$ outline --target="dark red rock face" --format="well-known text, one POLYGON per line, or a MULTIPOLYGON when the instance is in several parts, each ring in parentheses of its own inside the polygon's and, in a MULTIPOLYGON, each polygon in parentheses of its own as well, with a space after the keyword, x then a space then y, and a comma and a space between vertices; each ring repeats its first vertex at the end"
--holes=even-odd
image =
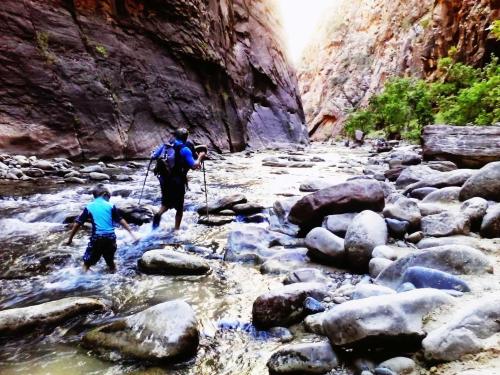
POLYGON ((3 0, 0 11, 0 151, 87 159, 145 157, 161 139, 169 139, 172 129, 181 126, 188 127, 195 141, 206 143, 217 150, 238 151, 248 146, 261 147, 273 143, 308 142, 296 79, 280 46, 279 27, 272 0, 25 0, 3 0))

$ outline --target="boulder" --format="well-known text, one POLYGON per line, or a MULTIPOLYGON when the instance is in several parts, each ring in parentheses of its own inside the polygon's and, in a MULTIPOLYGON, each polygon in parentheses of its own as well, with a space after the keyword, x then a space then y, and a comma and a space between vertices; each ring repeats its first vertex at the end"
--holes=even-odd
MULTIPOLYGON (((245 196, 241 194, 234 194, 236 195, 227 196, 220 199, 213 203, 209 203, 208 208, 208 213, 216 213, 223 210, 227 209, 231 209, 235 205, 244 203, 248 202, 245 196)), ((202 215, 207 213, 207 206, 203 205, 197 209, 198 214, 202 215)))
POLYGON ((108 174, 95 172, 91 172, 90 174, 89 172, 89 178, 92 180, 96 181, 100 181, 109 180, 110 178, 110 176, 108 174))
POLYGON ((275 326, 288 326, 301 320, 305 317, 307 313, 304 307, 304 302, 307 297, 312 297, 321 301, 326 296, 327 292, 326 288, 323 284, 315 283, 294 283, 264 294, 258 297, 253 303, 252 316, 252 320, 254 325, 259 328, 267 328, 275 326))
POLYGON ((384 206, 384 195, 379 183, 374 180, 363 179, 350 181, 323 189, 308 195, 299 200, 292 208, 288 217, 289 221, 300 226, 306 226, 322 220, 327 215, 350 212, 357 212, 366 209, 370 209, 376 211, 381 211, 384 206))
POLYGON ((111 176, 112 180, 121 182, 128 181, 133 181, 133 177, 129 175, 123 174, 119 174, 111 176))
POLYGON ((345 237, 345 249, 350 266, 357 271, 364 271, 368 270, 368 265, 371 258, 372 251, 376 246, 386 244, 388 237, 388 233, 386 224, 383 218, 375 212, 366 210, 356 216, 349 227, 345 237))
POLYGON ((436 308, 452 302, 453 298, 443 291, 432 289, 418 289, 402 293, 370 297, 362 299, 349 301, 337 306, 324 314, 323 329, 333 346, 356 347, 368 345, 372 348, 392 344, 396 345, 399 349, 404 348, 406 344, 412 344, 419 343, 425 334, 422 327, 422 317, 436 308))
POLYGON ((375 283, 395 288, 401 284, 403 275, 408 268, 418 266, 430 268, 450 273, 456 275, 470 275, 472 274, 479 275, 493 272, 493 268, 488 258, 478 250, 467 246, 459 245, 446 245, 423 250, 410 254, 397 260, 381 272, 377 278, 375 283))
POLYGON ((265 207, 261 205, 256 203, 239 203, 241 204, 236 204, 231 207, 231 210, 235 212, 236 214, 247 215, 255 214, 261 212, 264 208, 265 207))
POLYGON ((184 360, 195 355, 198 347, 199 339, 196 316, 194 311, 189 304, 179 299, 158 304, 138 313, 97 328, 86 333, 83 338, 84 345, 92 349, 101 350, 108 350, 120 354, 125 358, 144 360, 155 362, 175 361, 184 360))
POLYGON ((411 166, 403 170, 398 177, 396 181, 396 187, 400 189, 405 188, 409 185, 424 179, 431 175, 438 173, 438 172, 434 170, 427 166, 421 165, 411 166))
POLYGON ((318 342, 314 343, 306 343, 283 346, 273 353, 267 364, 271 374, 323 374, 330 371, 337 366, 338 362, 337 357, 329 342, 318 342))
POLYGON ((63 322, 76 316, 93 311, 104 309, 105 305, 100 301, 94 298, 78 297, 70 297, 35 305, 19 308, 8 309, 0 311, 0 335, 17 335, 21 332, 26 332, 41 327, 55 325, 63 322))
POLYGON ((460 200, 464 201, 474 197, 480 197, 489 200, 500 202, 500 161, 496 161, 488 164, 483 167, 475 174, 468 179, 462 187, 460 194, 460 200))
POLYGON ((32 163, 31 164, 32 167, 41 169, 45 171, 52 171, 56 169, 55 165, 51 162, 47 160, 37 160, 32 163))
POLYGON ((412 184, 407 186, 403 194, 407 194, 416 189, 424 187, 433 187, 440 188, 456 186, 460 187, 472 176, 477 172, 476 170, 466 169, 460 169, 447 172, 439 172, 435 171, 421 180, 412 184))
POLYGON ((500 238, 500 204, 496 204, 489 208, 488 209, 485 216, 483 218, 481 226, 480 231, 481 236, 488 238, 500 238))
POLYGON ((423 233, 427 236, 442 237, 457 234, 468 234, 470 231, 470 219, 462 213, 444 212, 443 213, 426 216, 421 219, 421 226, 423 233))
MULTIPOLYGON (((428 333, 427 337, 422 341, 425 357, 431 360, 447 361, 458 360, 467 354, 477 353, 485 349, 489 345, 487 340, 494 335, 500 333, 500 294, 496 292, 465 306, 458 311, 450 318, 446 324, 428 333)), ((497 338, 496 347, 498 348, 499 341, 497 338)))
POLYGON ((425 267, 415 266, 407 268, 404 274, 403 273, 402 283, 408 282, 412 284, 417 288, 432 288, 439 289, 456 290, 462 292, 469 292, 470 290, 469 286, 464 281, 457 277, 446 272, 441 271, 425 267))
POLYGON ((422 201, 424 203, 436 203, 445 204, 456 203, 459 199, 460 187, 445 187, 437 190, 427 195, 422 201))
POLYGON ((425 126, 422 132, 422 138, 423 156, 425 160, 448 160, 463 168, 479 168, 486 164, 500 159, 500 126, 454 126, 432 125, 430 126, 425 126))
POLYGON ((465 201, 461 206, 460 210, 464 215, 468 217, 473 224, 480 223, 483 217, 486 213, 488 208, 488 202, 484 199, 479 197, 475 197, 465 201))
POLYGON ((283 160, 276 157, 267 157, 262 160, 262 164, 263 166, 276 167, 287 167, 291 164, 287 161, 283 160))
POLYGON ((116 204, 116 207, 124 219, 129 223, 140 225, 151 222, 153 216, 153 212, 151 208, 147 206, 130 203, 120 202, 116 204))
POLYGON ((316 227, 307 234, 305 241, 306 245, 309 250, 309 254, 313 259, 315 258, 323 262, 332 263, 341 262, 345 259, 344 240, 322 227, 316 227))
POLYGON ((394 202, 386 205, 383 211, 384 217, 394 219, 401 221, 406 221, 410 223, 411 227, 415 228, 419 226, 421 218, 421 214, 419 208, 417 204, 414 200, 406 198, 402 196, 394 202))
POLYGON ((343 214, 329 215, 325 217, 322 226, 327 229, 331 232, 341 237, 344 237, 347 230, 352 221, 357 214, 358 213, 345 213, 343 214))
POLYGON ((385 369, 390 371, 396 375, 416 375, 416 365, 414 361, 410 358, 404 357, 396 357, 385 361, 379 364, 374 370, 376 375, 383 374, 380 370, 385 369))
POLYGON ((438 190, 437 188, 431 187, 426 187, 422 188, 419 188, 414 190, 410 193, 410 197, 422 200, 423 199, 427 196, 433 192, 438 190))
POLYGON ((162 249, 160 250, 150 250, 144 253, 138 263, 139 269, 143 272, 150 274, 155 274, 174 275, 183 274, 187 275, 194 274, 206 274, 210 269, 208 262, 198 256, 186 254, 175 251, 172 249, 162 249))
POLYGON ((282 282, 286 285, 295 283, 308 282, 314 282, 323 284, 327 284, 329 281, 329 279, 323 275, 323 274, 320 270, 313 268, 301 268, 290 272, 282 282))
POLYGON ((424 238, 424 235, 422 231, 418 231, 408 235, 406 238, 407 241, 414 244, 419 242, 420 241, 424 238))

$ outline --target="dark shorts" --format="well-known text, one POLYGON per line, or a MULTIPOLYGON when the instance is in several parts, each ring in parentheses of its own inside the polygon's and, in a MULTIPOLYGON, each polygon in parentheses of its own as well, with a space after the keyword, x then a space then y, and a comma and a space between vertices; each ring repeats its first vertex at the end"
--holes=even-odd
POLYGON ((92 235, 88 244, 87 248, 83 257, 83 261, 86 266, 89 267, 96 264, 100 260, 101 256, 104 258, 107 264, 110 268, 114 268, 114 256, 117 249, 116 240, 116 236, 113 234, 106 235, 92 235))
POLYGON ((178 177, 174 177, 166 181, 159 177, 161 192, 161 204, 168 209, 183 210, 184 203, 185 189, 186 189, 185 184, 182 178, 178 177))

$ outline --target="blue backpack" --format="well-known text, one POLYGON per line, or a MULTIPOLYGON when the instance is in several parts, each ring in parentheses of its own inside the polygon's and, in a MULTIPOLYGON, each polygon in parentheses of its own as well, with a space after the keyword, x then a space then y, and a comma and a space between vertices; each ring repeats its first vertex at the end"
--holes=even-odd
POLYGON ((176 165, 177 155, 179 151, 179 148, 174 146, 172 142, 168 144, 165 144, 165 150, 163 154, 157 159, 155 167, 153 171, 156 176, 161 176, 164 180, 169 179, 173 175, 176 165))

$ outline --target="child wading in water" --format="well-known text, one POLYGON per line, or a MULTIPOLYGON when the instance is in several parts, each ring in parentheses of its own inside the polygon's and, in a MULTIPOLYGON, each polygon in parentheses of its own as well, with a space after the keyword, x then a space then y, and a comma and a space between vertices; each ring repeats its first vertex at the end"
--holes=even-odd
POLYGON ((111 194, 103 184, 99 184, 94 187, 93 192, 94 200, 88 204, 76 220, 71 231, 70 236, 66 245, 71 245, 73 237, 81 226, 89 219, 92 224, 92 234, 83 258, 83 268, 85 272, 92 266, 96 264, 100 259, 103 256, 111 272, 115 272, 116 268, 114 260, 114 256, 117 248, 113 223, 118 222, 126 229, 134 240, 137 241, 128 224, 119 214, 115 206, 109 202, 111 194))

